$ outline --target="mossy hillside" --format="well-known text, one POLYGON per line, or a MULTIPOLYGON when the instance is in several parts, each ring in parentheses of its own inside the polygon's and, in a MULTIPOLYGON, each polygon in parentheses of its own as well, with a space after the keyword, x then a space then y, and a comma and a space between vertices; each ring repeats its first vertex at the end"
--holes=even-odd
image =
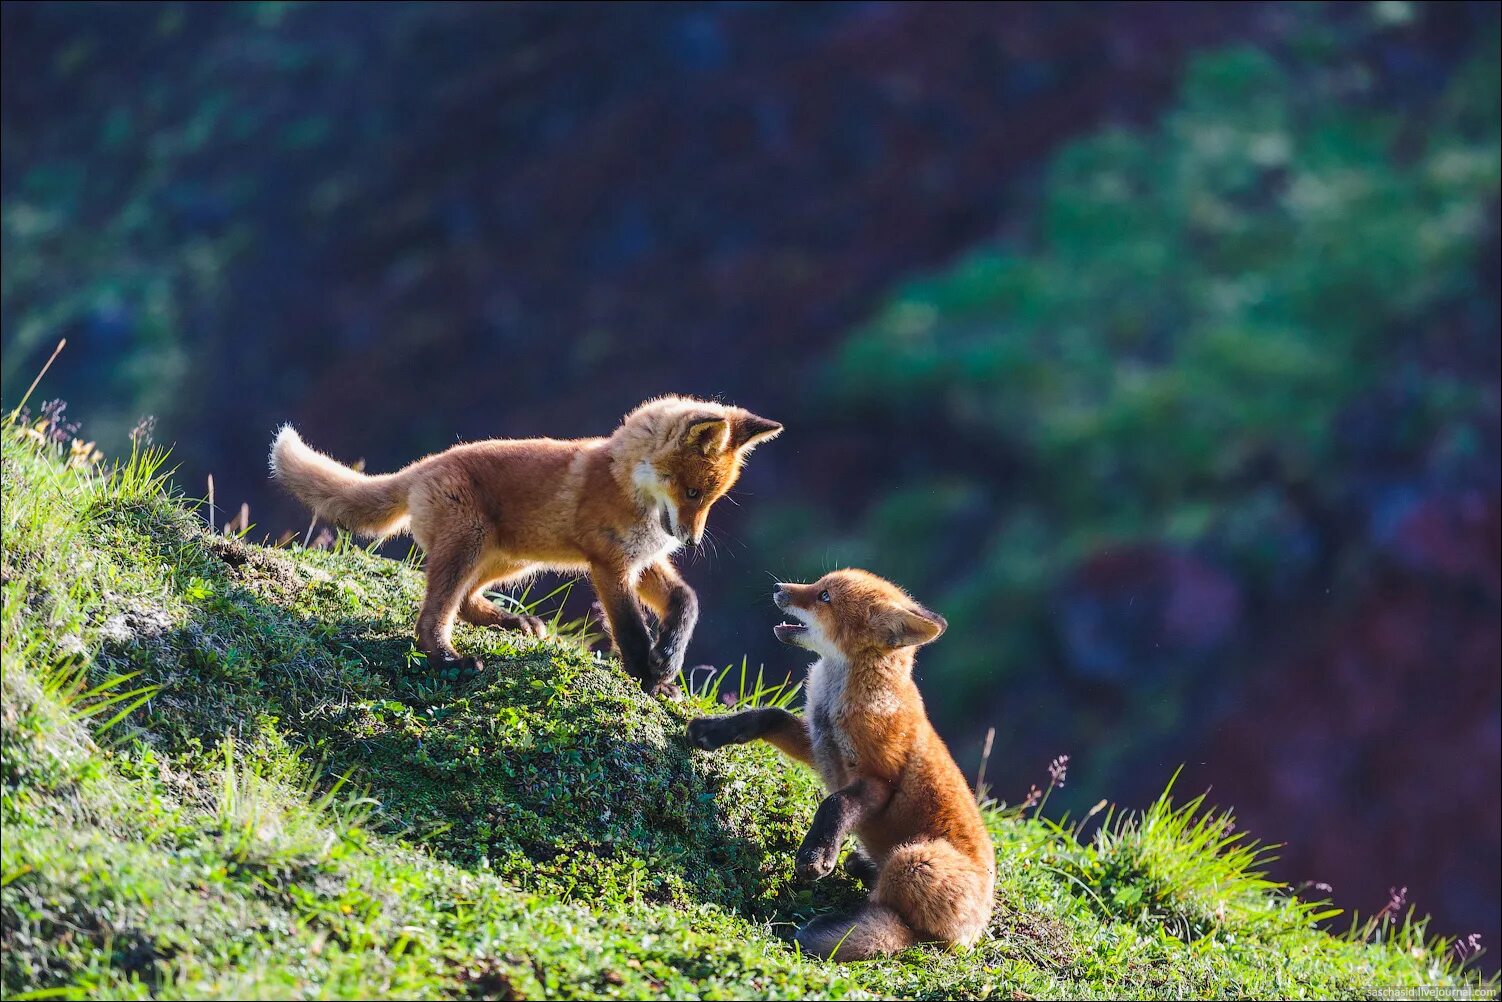
POLYGON ((791 885, 792 854, 819 797, 811 778, 762 747, 692 753, 681 740, 684 720, 713 706, 648 699, 617 667, 574 644, 461 628, 458 644, 487 658, 472 677, 434 678, 408 639, 422 580, 415 568, 343 544, 332 551, 273 550, 214 535, 137 460, 110 476, 11 426, 4 431, 3 982, 7 995, 36 991, 47 997, 875 997, 1362 996, 1380 986, 1473 983, 1450 948, 1410 917, 1335 936, 1319 928, 1320 909, 1255 876, 1256 862, 1217 819, 1164 804, 1088 838, 1016 812, 987 811, 998 850, 998 910, 985 940, 973 951, 916 950, 882 962, 844 967, 803 960, 787 940, 793 926, 816 912, 850 905, 862 890, 842 874, 809 889, 791 885))
MULTIPOLYGON (((708 901, 740 908, 785 891, 793 852, 810 817, 816 789, 807 774, 782 767, 767 749, 744 749, 723 758, 694 757, 681 739, 684 711, 660 701, 646 700, 620 670, 577 645, 541 643, 509 633, 460 626, 457 642, 487 659, 482 673, 460 679, 437 678, 411 644, 411 618, 422 593, 422 574, 412 566, 344 545, 333 551, 278 552, 207 534, 202 520, 159 493, 116 505, 89 505, 81 512, 95 539, 83 573, 138 577, 151 586, 118 594, 99 628, 101 668, 140 673, 134 683, 161 686, 161 693, 129 722, 165 756, 197 754, 226 735, 285 734, 332 775, 355 770, 381 805, 376 822, 462 865, 486 865, 554 894, 600 894, 623 882, 651 901, 708 901), (733 786, 745 796, 716 798, 721 786, 733 786)), ((14 490, 36 489, 18 472, 14 490)))
POLYGON ((159 761, 118 777, 79 776, 76 789, 88 810, 52 811, 32 802, 25 823, 7 821, 4 976, 7 993, 60 985, 62 997, 465 997, 596 996, 607 993, 696 995, 717 978, 746 984, 775 979, 792 995, 806 986, 775 937, 746 938, 746 924, 724 908, 634 903, 629 911, 527 894, 492 874, 445 864, 422 852, 372 840, 335 811, 297 806, 303 786, 269 777, 278 760, 261 747, 229 760, 232 792, 205 802, 159 761))

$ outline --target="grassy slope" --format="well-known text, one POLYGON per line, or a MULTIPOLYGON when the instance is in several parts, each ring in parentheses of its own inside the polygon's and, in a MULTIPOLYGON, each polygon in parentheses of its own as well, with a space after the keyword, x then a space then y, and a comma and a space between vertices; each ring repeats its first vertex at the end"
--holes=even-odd
POLYGON ((111 477, 62 464, 59 452, 6 427, 4 434, 3 989, 52 997, 601 997, 881 997, 1358 996, 1376 986, 1464 983, 1443 942, 1426 941, 1421 922, 1382 923, 1365 942, 1316 929, 1317 910, 1250 876, 1255 863, 1219 819, 1160 804, 1145 818, 1116 820, 1083 843, 1044 821, 989 811, 998 851, 999 903, 990 936, 972 952, 915 951, 884 962, 840 967, 802 960, 786 939, 795 921, 858 899, 861 889, 843 874, 808 890, 791 884, 792 854, 817 802, 816 784, 760 747, 703 756, 679 738, 687 716, 704 708, 647 700, 617 667, 574 646, 460 627, 458 644, 487 654, 487 668, 474 678, 435 679, 412 653, 408 631, 422 582, 416 569, 358 551, 271 550, 213 536, 137 462, 111 477), (141 686, 159 687, 120 720, 141 686))

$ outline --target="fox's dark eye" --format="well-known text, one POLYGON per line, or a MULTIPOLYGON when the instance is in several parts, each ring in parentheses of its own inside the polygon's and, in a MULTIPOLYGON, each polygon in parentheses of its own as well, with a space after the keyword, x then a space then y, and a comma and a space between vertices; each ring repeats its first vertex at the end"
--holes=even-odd
POLYGON ((688 488, 685 493, 689 499, 697 499, 701 493, 699 489, 693 488, 688 488))
POLYGON ((831 600, 830 594, 828 590, 823 590, 818 597, 820 602, 829 603, 831 600))

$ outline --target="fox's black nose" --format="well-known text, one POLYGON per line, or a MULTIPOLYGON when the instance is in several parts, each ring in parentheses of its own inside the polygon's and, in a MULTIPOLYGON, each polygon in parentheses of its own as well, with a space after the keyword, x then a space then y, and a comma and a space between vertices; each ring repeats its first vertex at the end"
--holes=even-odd
POLYGON ((774 586, 773 597, 774 604, 781 608, 785 608, 789 600, 789 594, 781 584, 774 586))

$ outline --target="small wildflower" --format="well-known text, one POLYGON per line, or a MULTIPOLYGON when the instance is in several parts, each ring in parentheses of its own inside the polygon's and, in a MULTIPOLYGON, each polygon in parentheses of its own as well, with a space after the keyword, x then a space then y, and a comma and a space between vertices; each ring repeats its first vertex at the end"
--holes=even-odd
POLYGON ((81 428, 79 423, 66 420, 66 401, 55 399, 42 404, 39 419, 36 426, 51 442, 59 444, 67 443, 75 437, 81 428))
POLYGON ((143 447, 151 445, 153 441, 157 420, 156 415, 146 415, 141 417, 129 433, 129 439, 134 446, 143 447))
POLYGON ((1463 962, 1473 957, 1482 950, 1482 938, 1480 933, 1474 932, 1465 937, 1458 939, 1452 945, 1452 949, 1457 959, 1463 962))
POLYGON ((1401 911, 1406 902, 1408 888, 1405 886, 1400 888, 1394 887, 1389 889, 1389 898, 1386 904, 1369 919, 1363 931, 1363 938, 1370 935, 1380 925, 1385 921, 1395 922, 1397 914, 1401 911))
POLYGON ((1056 757, 1050 764, 1048 768, 1051 784, 1063 788, 1066 784, 1069 755, 1065 754, 1056 757))
POLYGON ((95 446, 93 441, 85 442, 73 437, 70 444, 66 465, 73 468, 85 468, 95 465, 104 459, 103 455, 95 446))

